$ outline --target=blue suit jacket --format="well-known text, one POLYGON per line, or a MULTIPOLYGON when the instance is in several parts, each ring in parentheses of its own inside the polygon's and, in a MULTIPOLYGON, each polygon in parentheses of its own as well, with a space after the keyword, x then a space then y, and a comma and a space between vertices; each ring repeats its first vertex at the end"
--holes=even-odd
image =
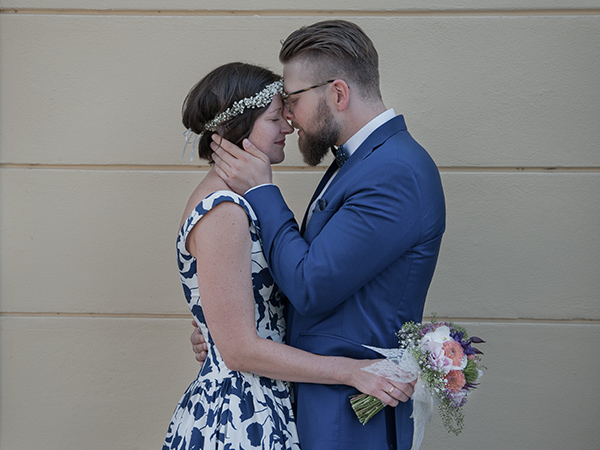
MULTIPOLYGON (((245 194, 258 216, 265 254, 275 280, 290 301, 290 314, 288 322, 288 340, 291 345, 314 353, 362 358, 378 358, 376 354, 364 348, 362 344, 387 348, 398 347, 396 332, 405 321, 421 321, 426 296, 434 271, 445 226, 445 204, 439 172, 431 157, 408 133, 402 116, 397 116, 374 131, 345 163, 328 188, 302 236, 292 213, 286 205, 278 188, 270 184, 245 194)), ((297 423, 303 450, 351 449, 410 449, 413 424, 409 417, 412 409, 410 402, 380 412, 364 426, 359 423, 350 406, 349 397, 358 392, 351 387, 297 383, 297 423)))

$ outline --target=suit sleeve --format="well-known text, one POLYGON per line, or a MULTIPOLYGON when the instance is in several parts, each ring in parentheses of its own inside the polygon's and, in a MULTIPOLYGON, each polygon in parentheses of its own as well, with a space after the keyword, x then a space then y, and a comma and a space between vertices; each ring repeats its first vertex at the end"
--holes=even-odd
POLYGON ((259 219, 264 249, 270 268, 275 280, 300 314, 321 314, 333 309, 401 257, 419 240, 422 229, 422 208, 419 184, 410 168, 397 161, 392 161, 373 169, 361 167, 361 173, 346 184, 343 203, 334 211, 327 209, 313 214, 310 226, 323 227, 309 244, 300 236, 297 223, 276 186, 265 186, 248 193, 247 198, 255 210, 259 219), (312 221, 322 221, 323 225, 312 221))

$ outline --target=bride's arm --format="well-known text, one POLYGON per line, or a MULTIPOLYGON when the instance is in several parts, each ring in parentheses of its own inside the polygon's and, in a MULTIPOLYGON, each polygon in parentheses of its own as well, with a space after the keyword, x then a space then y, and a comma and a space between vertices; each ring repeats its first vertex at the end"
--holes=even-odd
POLYGON ((194 227, 188 238, 188 249, 197 259, 199 289, 204 314, 213 339, 229 369, 250 372, 271 378, 297 382, 350 385, 367 394, 374 395, 390 406, 396 406, 397 400, 406 401, 413 394, 412 385, 387 380, 360 369, 373 362, 368 360, 357 360, 341 357, 320 356, 256 336, 255 309, 251 278, 250 235, 248 231, 248 218, 242 208, 232 202, 224 202, 214 208, 194 227), (388 394, 392 389, 394 397, 388 394))

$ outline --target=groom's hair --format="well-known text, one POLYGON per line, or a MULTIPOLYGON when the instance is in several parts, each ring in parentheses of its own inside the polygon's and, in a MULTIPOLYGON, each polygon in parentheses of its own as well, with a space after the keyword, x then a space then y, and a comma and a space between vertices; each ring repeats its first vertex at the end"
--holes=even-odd
POLYGON ((315 84, 330 79, 341 79, 356 86, 365 100, 381 100, 379 81, 378 54, 372 41, 358 25, 344 20, 327 20, 303 27, 293 32, 283 42, 279 55, 280 63, 285 64, 297 59, 308 66, 315 84))

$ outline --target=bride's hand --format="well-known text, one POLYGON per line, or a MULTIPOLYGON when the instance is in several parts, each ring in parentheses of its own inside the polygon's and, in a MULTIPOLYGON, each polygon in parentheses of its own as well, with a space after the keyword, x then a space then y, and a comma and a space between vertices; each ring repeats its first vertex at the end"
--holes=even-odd
POLYGON ((350 384, 363 393, 376 397, 386 404, 393 407, 397 406, 399 402, 407 402, 412 396, 414 392, 414 387, 416 383, 416 379, 409 383, 402 383, 384 378, 361 369, 376 362, 378 360, 354 360, 350 384))

